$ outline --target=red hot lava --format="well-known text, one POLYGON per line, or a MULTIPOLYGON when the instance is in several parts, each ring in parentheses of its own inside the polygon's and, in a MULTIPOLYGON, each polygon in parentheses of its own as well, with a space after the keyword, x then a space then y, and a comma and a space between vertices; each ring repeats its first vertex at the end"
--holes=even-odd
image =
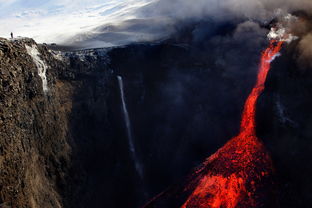
MULTIPOLYGON (((284 42, 271 41, 269 47, 263 51, 256 84, 246 101, 245 104, 241 122, 241 127, 239 135, 233 138, 202 164, 202 166, 193 173, 187 183, 179 194, 191 193, 181 208, 249 208, 261 206, 263 198, 264 186, 270 179, 273 169, 271 160, 262 143, 256 136, 255 124, 256 105, 258 98, 263 91, 267 75, 270 69, 270 65, 273 59, 278 55, 283 43, 284 42)), ((157 197, 144 207, 158 207, 157 202, 157 197)), ((168 195, 168 193, 164 193, 161 195, 168 195)))

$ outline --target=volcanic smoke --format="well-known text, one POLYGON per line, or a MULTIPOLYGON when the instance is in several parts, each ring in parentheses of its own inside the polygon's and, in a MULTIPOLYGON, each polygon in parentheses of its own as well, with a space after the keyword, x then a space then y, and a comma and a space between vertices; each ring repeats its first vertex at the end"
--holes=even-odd
MULTIPOLYGON (((233 208, 237 207, 244 208, 258 207, 265 200, 263 196, 268 193, 263 193, 265 184, 271 183, 270 179, 272 175, 273 169, 272 163, 270 157, 261 141, 256 137, 256 125, 255 121, 256 111, 256 104, 258 99, 265 87, 265 82, 273 59, 277 57, 284 41, 271 40, 269 46, 262 54, 256 84, 252 90, 245 103, 241 121, 241 126, 239 135, 233 138, 214 154, 211 156, 191 175, 182 192, 191 194, 180 208, 233 208)), ((160 197, 169 193, 163 193, 148 203, 145 207, 156 207, 155 202, 160 197)))

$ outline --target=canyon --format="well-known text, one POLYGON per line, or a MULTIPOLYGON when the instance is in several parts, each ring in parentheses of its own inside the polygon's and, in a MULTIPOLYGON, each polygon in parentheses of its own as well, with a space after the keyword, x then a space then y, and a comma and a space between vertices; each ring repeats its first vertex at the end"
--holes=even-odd
MULTIPOLYGON (((185 185, 184 179, 196 167, 240 132, 240 118, 244 108, 244 103, 256 81, 260 55, 267 45, 267 39, 258 36, 251 30, 238 35, 234 26, 226 24, 211 36, 194 38, 194 28, 187 28, 169 39, 158 43, 138 43, 120 47, 71 51, 61 51, 44 44, 38 44, 27 38, 9 40, 0 38, 0 203, 0 207, 24 208, 85 207, 141 207, 153 197, 167 188, 172 193, 185 185), (246 34, 255 38, 245 39, 246 34), (240 49, 243 42, 246 50, 240 49)), ((268 207, 308 207, 312 204, 309 189, 311 169, 307 161, 311 156, 311 136, 310 125, 312 121, 311 102, 311 70, 298 67, 295 58, 297 41, 280 50, 282 55, 273 62, 265 83, 265 89, 259 97, 255 114, 256 127, 254 131, 269 153, 275 170, 273 176, 274 185, 268 207)), ((158 207, 181 207, 195 189, 171 199, 167 197, 163 198, 158 207)), ((236 176, 232 175, 233 180, 240 183, 236 176)))

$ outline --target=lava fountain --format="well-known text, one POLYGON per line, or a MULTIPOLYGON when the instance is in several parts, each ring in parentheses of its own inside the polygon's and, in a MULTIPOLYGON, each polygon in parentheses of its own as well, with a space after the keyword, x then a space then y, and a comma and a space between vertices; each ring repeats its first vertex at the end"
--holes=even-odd
POLYGON ((271 40, 269 47, 263 51, 256 83, 245 103, 241 121, 241 126, 239 135, 233 138, 228 142, 214 154, 207 159, 189 178, 186 183, 177 188, 170 189, 152 200, 144 207, 170 207, 193 208, 244 208, 261 207, 267 196, 266 185, 271 184, 271 179, 273 171, 272 161, 263 144, 256 136, 256 125, 255 121, 257 100, 265 88, 265 83, 270 67, 271 63, 279 54, 283 41, 271 40), (162 202, 169 199, 178 201, 172 205, 162 202), (178 200, 182 196, 183 200, 178 200))

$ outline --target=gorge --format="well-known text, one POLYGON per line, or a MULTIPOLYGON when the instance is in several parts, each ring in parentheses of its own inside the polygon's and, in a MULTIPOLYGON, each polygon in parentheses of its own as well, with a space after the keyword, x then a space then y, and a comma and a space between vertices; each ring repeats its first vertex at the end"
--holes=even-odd
MULTIPOLYGON (((156 43, 137 43, 119 47, 70 51, 61 51, 48 45, 35 43, 32 39, 25 38, 12 40, 0 39, 0 135, 0 207, 36 208, 73 207, 77 208, 92 207, 141 207, 157 194, 167 189, 167 193, 175 193, 193 180, 184 180, 191 171, 224 145, 235 135, 240 135, 240 121, 245 102, 256 81, 260 54, 267 46, 267 31, 249 22, 234 24, 226 22, 216 25, 208 21, 181 28, 179 32, 167 39, 156 43), (207 25, 216 30, 206 32, 207 25)), ((256 125, 253 130, 266 148, 275 167, 273 178, 274 183, 265 207, 309 207, 312 203, 309 190, 312 170, 306 158, 311 158, 311 107, 312 72, 308 68, 301 68, 296 61, 298 39, 281 49, 282 55, 273 62, 266 78, 264 91, 258 98, 254 115, 256 125)), ((191 207, 193 201, 196 208, 200 202, 195 200, 196 185, 181 196, 167 195, 154 207, 191 207)), ((241 181, 235 174, 228 176, 238 183, 232 187, 240 186, 241 181)), ((214 180, 220 179, 215 175, 214 180)))

